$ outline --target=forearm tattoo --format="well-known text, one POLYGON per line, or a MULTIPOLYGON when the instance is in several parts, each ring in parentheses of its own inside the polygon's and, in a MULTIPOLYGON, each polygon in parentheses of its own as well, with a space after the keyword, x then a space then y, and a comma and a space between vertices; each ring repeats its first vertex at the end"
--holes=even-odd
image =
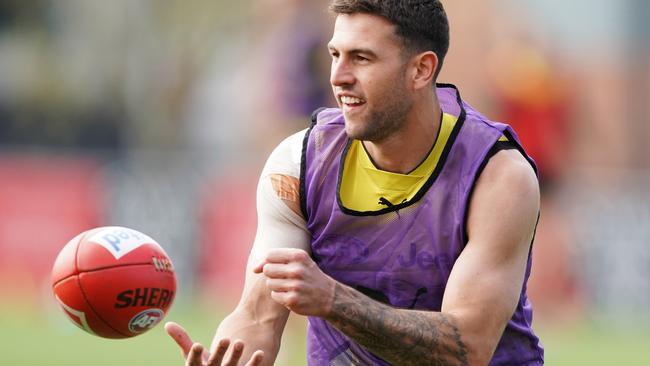
POLYGON ((341 284, 337 284, 331 313, 326 319, 334 326, 367 349, 391 363, 397 365, 468 365, 467 347, 462 340, 454 319, 446 314, 412 310, 396 309, 375 301, 360 293, 341 284))

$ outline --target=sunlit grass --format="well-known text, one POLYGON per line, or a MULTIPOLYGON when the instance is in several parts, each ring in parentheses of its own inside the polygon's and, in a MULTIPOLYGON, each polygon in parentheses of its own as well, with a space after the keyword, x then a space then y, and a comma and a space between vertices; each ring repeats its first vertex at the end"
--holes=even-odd
MULTIPOLYGON (((72 325, 58 309, 39 309, 1 306, 0 324, 1 330, 0 335, 0 365, 39 365, 60 366, 91 365, 96 366, 135 365, 178 366, 183 364, 179 349, 176 345, 166 334, 161 325, 140 336, 129 339, 117 340, 105 339, 90 335, 72 325)), ((166 319, 175 321, 183 325, 191 334, 194 340, 209 345, 219 320, 226 314, 222 309, 209 309, 205 306, 201 307, 175 306, 166 319)), ((305 364, 304 325, 300 319, 294 318, 289 322, 281 353, 277 365, 300 365, 305 364)))
MULTIPOLYGON (((178 348, 160 326, 143 335, 128 340, 108 340, 89 335, 72 325, 56 307, 46 306, 42 308, 2 305, 0 309, 0 348, 0 365, 42 365, 59 366, 92 365, 97 366, 134 365, 179 366, 183 364, 178 348)), ((620 329, 606 325, 597 326, 592 324, 565 328, 543 328, 539 333, 546 349, 546 364, 551 366, 602 365, 618 365, 635 366, 650 365, 650 332, 646 329, 620 329)), ((217 324, 225 314, 224 310, 206 306, 188 306, 176 305, 166 320, 178 321, 190 331, 195 340, 209 344, 217 324)), ((305 321, 299 317, 292 317, 287 327, 280 356, 276 365, 293 366, 305 365, 305 321)))

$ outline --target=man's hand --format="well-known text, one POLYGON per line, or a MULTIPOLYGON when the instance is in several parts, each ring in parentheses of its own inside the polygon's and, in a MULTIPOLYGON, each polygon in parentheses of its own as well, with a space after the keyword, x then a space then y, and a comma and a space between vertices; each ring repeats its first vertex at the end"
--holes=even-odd
POLYGON ((306 251, 300 249, 284 248, 270 250, 263 261, 254 268, 254 273, 262 273, 266 278, 266 284, 271 293, 271 298, 297 314, 324 317, 331 311, 336 281, 322 272, 306 251))
MULTIPOLYGON (((211 355, 200 343, 194 343, 185 330, 179 325, 172 322, 165 323, 165 329, 168 333, 180 347, 184 358, 186 359, 185 366, 234 366, 238 365, 244 350, 244 343, 240 340, 235 341, 232 345, 232 350, 228 358, 223 360, 230 346, 230 339, 220 339, 211 355)), ((244 366, 256 366, 260 365, 265 352, 257 350, 244 366)))

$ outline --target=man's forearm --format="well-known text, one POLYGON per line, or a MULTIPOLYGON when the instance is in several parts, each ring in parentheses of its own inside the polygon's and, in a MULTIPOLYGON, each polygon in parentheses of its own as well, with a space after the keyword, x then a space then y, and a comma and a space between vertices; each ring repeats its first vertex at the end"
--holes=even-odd
POLYGON ((453 317, 443 313, 396 309, 373 300, 359 292, 337 282, 331 311, 326 319, 345 334, 369 350, 387 361, 397 365, 468 365, 468 352, 453 317))
POLYGON ((276 317, 268 314, 252 314, 239 308, 224 319, 219 325, 210 350, 214 350, 219 340, 223 338, 227 338, 233 341, 237 339, 243 340, 245 344, 243 359, 249 359, 255 351, 260 350, 264 351, 264 358, 261 365, 273 365, 277 356, 280 347, 281 335, 288 316, 288 311, 276 317))

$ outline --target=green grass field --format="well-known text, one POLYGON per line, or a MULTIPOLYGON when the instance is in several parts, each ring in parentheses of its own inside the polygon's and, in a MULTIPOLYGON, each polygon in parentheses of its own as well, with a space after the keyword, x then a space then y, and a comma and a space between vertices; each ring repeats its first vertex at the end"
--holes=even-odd
MULTIPOLYGON (((105 339, 90 335, 73 325, 58 308, 54 303, 37 310, 31 306, 4 305, 0 304, 0 365, 69 366, 83 365, 104 366, 150 365, 163 366, 172 365, 179 366, 183 364, 179 348, 166 334, 161 324, 148 332, 135 338, 119 340, 105 339)), ((219 320, 226 314, 222 309, 211 310, 204 306, 193 308, 175 305, 165 320, 172 320, 184 326, 190 333, 194 340, 209 345, 219 320)), ((305 358, 304 322, 299 318, 291 316, 277 365, 303 365, 305 358)))
MULTIPOLYGON (((125 340, 107 340, 89 335, 75 327, 55 308, 38 309, 14 306, 0 306, 0 365, 40 365, 60 366, 91 365, 95 366, 134 365, 179 366, 183 364, 177 346, 165 335, 162 325, 136 338, 125 340)), ((568 329, 548 328, 539 331, 546 348, 546 364, 551 366, 604 365, 650 366, 650 332, 646 330, 624 331, 591 325, 568 329)), ((190 330, 196 340, 209 343, 216 325, 224 314, 222 310, 212 311, 206 307, 194 308, 176 306, 166 319, 177 321, 190 330)), ((282 366, 305 365, 304 321, 298 317, 291 317, 283 342, 281 354, 276 364, 282 366)))

